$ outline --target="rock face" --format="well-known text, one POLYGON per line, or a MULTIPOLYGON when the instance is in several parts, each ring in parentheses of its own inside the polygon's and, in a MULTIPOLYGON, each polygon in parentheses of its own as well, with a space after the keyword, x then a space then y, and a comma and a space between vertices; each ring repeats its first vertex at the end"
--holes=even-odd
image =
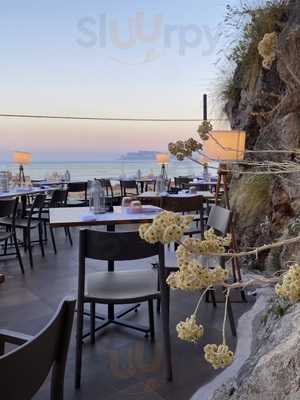
MULTIPOLYGON (((287 6, 284 19, 280 22, 281 26, 279 36, 277 58, 270 70, 264 69, 261 64, 256 72, 255 79, 245 81, 238 67, 236 71, 234 81, 238 95, 227 103, 225 110, 231 122, 233 128, 244 129, 247 133, 247 148, 256 150, 275 149, 300 148, 300 0, 290 0, 287 6)), ((237 236, 241 247, 246 247, 260 245, 272 240, 277 240, 288 235, 289 227, 299 214, 300 194, 300 173, 281 178, 270 176, 243 177, 233 181, 231 189, 231 203, 236 215, 237 236)), ((284 261, 289 260, 292 255, 296 260, 300 254, 300 245, 298 250, 293 249, 293 254, 286 249, 268 254, 263 254, 257 262, 253 260, 253 266, 268 269, 281 268, 284 261)), ((284 155, 276 154, 268 155, 264 154, 258 158, 276 161, 281 161, 284 155)))
POLYGON ((300 363, 300 304, 288 307, 270 299, 270 303, 267 309, 255 319, 253 330, 255 340, 252 347, 252 352, 250 356, 237 377, 224 385, 215 392, 212 400, 300 400, 300 377, 299 373, 300 363))

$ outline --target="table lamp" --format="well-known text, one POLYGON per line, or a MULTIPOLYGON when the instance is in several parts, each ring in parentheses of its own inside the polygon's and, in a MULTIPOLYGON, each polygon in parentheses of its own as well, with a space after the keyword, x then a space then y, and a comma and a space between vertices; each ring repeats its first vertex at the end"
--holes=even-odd
POLYGON ((223 131, 212 131, 208 140, 203 142, 203 154, 212 160, 219 161, 218 178, 218 183, 216 193, 216 203, 217 201, 220 185, 223 179, 225 200, 227 208, 230 208, 228 192, 228 183, 227 179, 228 171, 227 164, 231 161, 243 161, 245 153, 246 133, 240 130, 225 130, 223 131))
POLYGON ((203 153, 208 157, 221 163, 224 161, 240 161, 244 159, 245 148, 246 134, 244 131, 236 130, 226 131, 212 131, 208 140, 203 142, 203 153))
POLYGON ((24 165, 27 165, 31 163, 32 158, 32 154, 28 152, 19 151, 15 151, 13 155, 13 161, 18 164, 19 164, 19 180, 20 184, 25 182, 24 165))
POLYGON ((166 166, 168 163, 170 158, 169 154, 161 153, 156 155, 156 160, 161 166, 161 172, 160 176, 165 179, 167 180, 167 177, 166 166))

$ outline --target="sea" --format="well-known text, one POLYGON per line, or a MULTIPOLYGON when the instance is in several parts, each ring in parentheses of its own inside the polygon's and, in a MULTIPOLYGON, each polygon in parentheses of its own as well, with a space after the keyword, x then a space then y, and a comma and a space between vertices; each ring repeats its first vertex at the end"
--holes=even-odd
MULTIPOLYGON (((70 172, 71 180, 91 180, 95 178, 109 178, 116 181, 121 178, 135 178, 139 169, 143 177, 151 175, 158 175, 161 168, 155 160, 115 160, 113 161, 85 161, 63 162, 34 162, 24 167, 25 175, 34 180, 39 180, 50 179, 53 174, 58 174, 63 177, 67 169, 70 172)), ((187 160, 182 161, 171 160, 167 166, 167 173, 170 178, 177 176, 189 176, 196 177, 202 175, 202 167, 193 161, 187 160)), ((18 165, 11 163, 0 163, 0 171, 9 170, 15 175, 18 171, 18 165)), ((211 168, 210 173, 215 176, 216 170, 211 168)))

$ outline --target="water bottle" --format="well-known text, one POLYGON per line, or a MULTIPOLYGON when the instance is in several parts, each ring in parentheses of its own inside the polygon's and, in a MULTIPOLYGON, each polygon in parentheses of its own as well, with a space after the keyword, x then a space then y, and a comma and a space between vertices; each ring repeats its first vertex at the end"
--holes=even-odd
POLYGON ((0 191, 3 192, 8 192, 9 190, 9 173, 6 171, 1 171, 0 174, 0 191))
POLYGON ((203 170, 203 178, 205 182, 209 182, 210 180, 210 175, 208 170, 208 166, 206 165, 204 165, 203 170))
POLYGON ((66 170, 65 175, 65 182, 68 183, 71 181, 71 176, 69 170, 66 170))
POLYGON ((89 207, 91 212, 95 214, 99 214, 104 213, 106 212, 105 201, 105 190, 101 182, 97 180, 90 182, 89 197, 89 207))
POLYGON ((158 176, 156 180, 156 184, 155 189, 156 187, 156 192, 159 194, 165 193, 167 190, 167 180, 163 177, 161 176, 162 175, 158 176))

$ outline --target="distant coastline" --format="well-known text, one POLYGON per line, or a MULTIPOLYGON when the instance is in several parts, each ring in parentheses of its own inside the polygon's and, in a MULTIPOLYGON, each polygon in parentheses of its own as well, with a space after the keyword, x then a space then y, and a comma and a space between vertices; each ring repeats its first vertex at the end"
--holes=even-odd
POLYGON ((138 151, 136 152, 129 152, 125 154, 120 157, 120 160, 124 161, 141 160, 155 160, 156 156, 159 152, 157 151, 138 151))

